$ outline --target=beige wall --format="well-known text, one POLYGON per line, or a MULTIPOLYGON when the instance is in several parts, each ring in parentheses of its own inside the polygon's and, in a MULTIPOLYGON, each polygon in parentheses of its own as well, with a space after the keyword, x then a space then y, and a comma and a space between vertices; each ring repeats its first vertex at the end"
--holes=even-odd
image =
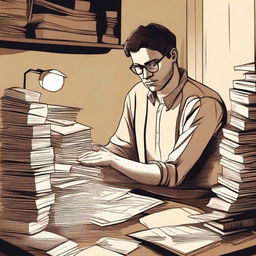
MULTIPOLYGON (((93 141, 100 143, 106 143, 115 130, 121 114, 123 101, 127 91, 139 80, 129 71, 130 59, 125 57, 122 50, 112 50, 106 54, 94 55, 62 54, 31 51, 23 51, 0 49, 0 66, 1 72, 0 89, 1 96, 3 89, 12 86, 22 86, 23 74, 28 68, 37 68, 48 69, 53 68, 58 69, 65 73, 68 77, 66 80, 64 89, 57 93, 50 93, 43 91, 42 101, 55 104, 62 104, 81 107, 83 108, 78 117, 78 121, 93 127, 93 141)), ((122 12, 122 42, 128 36, 130 32, 140 24, 146 24, 152 22, 159 22, 171 29, 177 34, 178 40, 178 47, 180 51, 186 52, 185 35, 185 0, 160 0, 156 1, 152 0, 123 0, 122 12)), ((37 76, 34 74, 29 74, 27 84, 28 89, 41 90, 37 86, 37 76)), ((186 56, 181 53, 181 66, 185 65, 186 56)))
POLYGON ((203 82, 218 91, 221 95, 226 103, 228 109, 230 108, 229 97, 229 90, 232 86, 232 80, 237 79, 243 79, 243 72, 234 71, 233 66, 254 61, 254 0, 204 0, 203 7, 203 82))

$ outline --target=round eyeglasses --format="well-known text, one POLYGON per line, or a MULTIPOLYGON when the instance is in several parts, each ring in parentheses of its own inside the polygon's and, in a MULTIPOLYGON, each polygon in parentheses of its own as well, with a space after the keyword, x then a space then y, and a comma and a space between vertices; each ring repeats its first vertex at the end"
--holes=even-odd
POLYGON ((148 72, 152 73, 156 73, 159 69, 159 64, 166 55, 165 53, 160 59, 156 60, 152 60, 147 62, 143 65, 138 64, 134 64, 130 66, 130 70, 135 74, 137 75, 141 75, 143 72, 144 67, 148 72))

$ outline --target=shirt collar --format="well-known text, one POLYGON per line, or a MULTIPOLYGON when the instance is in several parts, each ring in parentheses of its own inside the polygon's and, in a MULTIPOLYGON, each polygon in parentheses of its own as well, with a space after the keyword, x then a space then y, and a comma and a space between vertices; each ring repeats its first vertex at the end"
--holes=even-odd
MULTIPOLYGON (((167 108, 167 110, 171 109, 175 102, 179 97, 178 97, 186 82, 188 78, 187 73, 185 70, 180 68, 179 70, 180 74, 180 80, 178 85, 173 92, 172 92, 168 95, 164 97, 164 103, 167 108)), ((156 100, 158 100, 156 93, 157 92, 154 92, 148 91, 148 97, 152 104, 155 105, 156 100)))

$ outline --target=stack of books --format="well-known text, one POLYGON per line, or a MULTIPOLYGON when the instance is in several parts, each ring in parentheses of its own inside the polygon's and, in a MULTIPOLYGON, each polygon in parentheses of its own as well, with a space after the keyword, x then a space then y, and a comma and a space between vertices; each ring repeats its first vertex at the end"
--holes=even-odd
POLYGON ((255 215, 256 209, 256 174, 255 170, 256 154, 255 147, 256 149, 256 77, 254 63, 247 64, 235 67, 235 70, 241 70, 246 71, 244 80, 233 80, 233 89, 230 89, 231 113, 230 123, 223 129, 223 138, 220 144, 221 164, 223 167, 222 174, 218 176, 218 183, 211 189, 218 196, 210 199, 208 206, 217 210, 223 211, 227 213, 224 218, 206 223, 206 226, 224 235, 241 231, 245 229, 256 227, 256 219, 255 215))
POLYGON ((2 122, 1 127, 1 169, 2 195, 2 216, 0 229, 4 231, 8 231, 26 234, 34 234, 42 230, 48 225, 49 217, 50 205, 54 203, 55 195, 52 191, 50 180, 50 173, 54 173, 54 167, 53 162, 54 158, 54 154, 50 139, 50 125, 45 124, 48 111, 47 105, 39 102, 40 97, 39 93, 20 88, 12 87, 5 90, 4 95, 1 99, 1 118, 2 122))
POLYGON ((41 39, 63 40, 68 41, 73 41, 88 42, 97 43, 96 20, 96 14, 89 11, 90 5, 88 4, 81 9, 80 5, 76 5, 76 9, 75 10, 50 2, 43 0, 35 0, 34 4, 41 7, 51 10, 56 13, 36 13, 32 15, 31 23, 35 29, 35 34, 36 38, 41 39), (87 6, 87 9, 84 8, 87 6))
POLYGON ((27 6, 27 0, 9 0, 7 1, 0 1, 0 36, 7 37, 25 37, 25 27, 27 24, 27 17, 28 13, 27 6))
POLYGON ((118 44, 119 42, 119 38, 115 36, 115 31, 117 24, 117 11, 106 11, 106 31, 102 38, 102 42, 104 43, 113 44, 118 44))

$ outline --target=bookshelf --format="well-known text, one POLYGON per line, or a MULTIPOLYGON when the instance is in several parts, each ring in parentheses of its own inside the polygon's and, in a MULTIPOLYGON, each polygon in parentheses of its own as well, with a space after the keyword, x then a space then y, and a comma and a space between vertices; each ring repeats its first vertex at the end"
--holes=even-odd
MULTIPOLYGON (((25 37, 19 37, 11 34, 2 34, 0 29, 0 47, 5 48, 25 50, 30 50, 63 53, 80 53, 89 54, 106 53, 113 49, 123 49, 120 43, 121 33, 121 0, 107 0, 103 2, 98 0, 80 0, 62 1, 61 6, 57 0, 30 0, 26 8, 27 24, 25 27, 25 37), (87 11, 81 10, 85 14, 84 18, 93 20, 90 22, 95 22, 94 28, 87 28, 85 23, 85 29, 80 31, 83 36, 86 30, 91 29, 88 33, 89 37, 94 37, 94 40, 81 40, 69 38, 49 38, 43 36, 40 38, 36 33, 41 22, 33 23, 33 18, 37 15, 43 15, 48 14, 66 19, 71 18, 73 23, 73 14, 75 20, 83 17, 79 12, 81 11, 75 7, 76 1, 85 2, 89 3, 90 6, 87 11), (107 16, 108 11, 116 14, 114 29, 112 27, 112 38, 116 42, 107 42, 102 39, 108 30, 109 19, 107 16)), ((79 30, 73 32, 71 28, 63 26, 59 28, 59 25, 63 25, 62 23, 56 24, 56 29, 49 27, 52 34, 61 31, 77 35, 80 35, 79 30)), ((43 25, 52 23, 43 20, 43 25)), ((43 31, 45 27, 41 30, 39 27, 39 31, 43 31)), ((45 31, 49 31, 47 27, 45 31)), ((111 16, 109 20, 113 19, 111 16)))

